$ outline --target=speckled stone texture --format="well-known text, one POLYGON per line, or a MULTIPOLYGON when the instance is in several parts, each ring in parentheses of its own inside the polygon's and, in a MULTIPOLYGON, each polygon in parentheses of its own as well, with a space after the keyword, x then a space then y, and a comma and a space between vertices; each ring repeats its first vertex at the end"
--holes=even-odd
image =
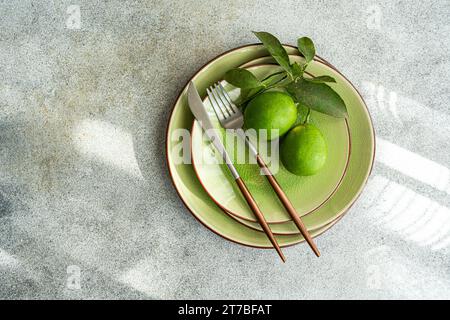
POLYGON ((61 1, 5 1, 0 5, 0 299, 121 299, 212 298, 291 299, 450 298, 450 113, 449 109, 450 1, 195 1, 61 1), (372 114, 378 140, 376 164, 365 191, 343 220, 316 240, 324 256, 317 260, 305 245, 284 249, 289 261, 283 266, 272 251, 247 248, 226 241, 204 228, 191 216, 178 197, 171 183, 165 164, 165 129, 172 105, 179 91, 194 72, 207 61, 226 50, 256 41, 250 30, 270 31, 287 43, 295 44, 298 36, 308 35, 315 40, 319 54, 334 64, 360 89, 372 114), (69 5, 79 5, 81 21, 79 30, 73 25, 74 9, 69 5))

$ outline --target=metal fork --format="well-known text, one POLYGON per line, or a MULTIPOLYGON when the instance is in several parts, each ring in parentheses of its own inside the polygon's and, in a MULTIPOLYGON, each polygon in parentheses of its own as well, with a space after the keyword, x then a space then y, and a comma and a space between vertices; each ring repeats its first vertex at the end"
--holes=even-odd
POLYGON ((210 86, 207 90, 207 93, 214 111, 222 127, 226 129, 234 129, 240 137, 244 140, 255 157, 259 166, 262 170, 285 208, 290 215, 303 236, 317 257, 319 257, 320 253, 311 236, 299 216, 294 207, 275 178, 270 171, 255 147, 248 138, 243 131, 237 129, 242 129, 244 122, 243 114, 239 109, 232 101, 228 94, 220 83, 216 83, 214 86, 210 86))

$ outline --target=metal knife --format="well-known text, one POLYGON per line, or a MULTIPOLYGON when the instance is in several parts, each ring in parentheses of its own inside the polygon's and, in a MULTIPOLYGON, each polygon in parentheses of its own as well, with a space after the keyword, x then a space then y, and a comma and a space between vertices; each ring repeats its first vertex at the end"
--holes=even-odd
POLYGON ((227 152, 215 128, 212 124, 208 114, 204 105, 192 80, 189 84, 187 92, 189 106, 192 112, 207 136, 218 151, 227 165, 233 177, 249 206, 255 215, 272 244, 284 263, 285 261, 287 261, 265 218, 251 194, 243 181, 240 177, 227 152))

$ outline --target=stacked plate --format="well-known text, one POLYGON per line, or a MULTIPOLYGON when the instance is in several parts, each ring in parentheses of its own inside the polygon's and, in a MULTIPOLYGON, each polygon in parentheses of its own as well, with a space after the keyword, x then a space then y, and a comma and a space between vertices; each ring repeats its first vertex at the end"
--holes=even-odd
MULTIPOLYGON (((289 173, 281 166, 276 174, 276 178, 292 202, 313 237, 322 234, 342 218, 361 193, 372 167, 375 149, 375 138, 371 119, 364 101, 350 82, 329 63, 318 57, 308 65, 307 72, 313 75, 328 75, 336 78, 336 83, 330 85, 340 94, 348 108, 348 119, 337 119, 316 112, 312 117, 314 124, 320 128, 328 144, 328 157, 326 165, 318 174, 310 177, 298 177, 289 173)), ((225 167, 218 161, 217 156, 204 138, 200 126, 194 119, 187 104, 186 93, 187 85, 180 94, 173 108, 167 128, 166 147, 168 167, 176 190, 190 212, 204 225, 217 234, 231 241, 245 245, 260 248, 272 248, 271 244, 254 217, 225 167), (186 141, 189 137, 192 163, 179 162, 181 146, 186 146, 186 141), (205 157, 211 157, 210 161, 205 161, 205 157), (187 129, 191 135, 186 135, 187 129)), ((280 245, 287 246, 302 242, 303 238, 264 177, 259 174, 258 165, 237 165, 238 170, 265 216, 280 245)), ((224 73, 235 67, 247 68, 261 78, 279 69, 262 45, 248 45, 224 53, 202 67, 192 78, 199 92, 204 95, 207 87, 223 78, 224 73)), ((285 46, 292 62, 302 60, 295 47, 285 46)), ((214 124, 220 127, 211 108, 210 114, 214 124)), ((226 90, 231 92, 233 88, 223 81, 226 90)), ((205 98, 205 106, 210 103, 205 98)))

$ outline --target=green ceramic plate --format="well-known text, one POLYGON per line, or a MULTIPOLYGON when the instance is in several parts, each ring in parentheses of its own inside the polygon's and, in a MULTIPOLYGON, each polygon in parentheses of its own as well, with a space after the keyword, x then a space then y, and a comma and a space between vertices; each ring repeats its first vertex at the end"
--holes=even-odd
MULTIPOLYGON (((294 223, 294 222, 289 221, 287 222, 274 224, 270 224, 270 227, 274 235, 300 235, 300 231, 294 223)), ((258 222, 254 222, 242 219, 226 211, 223 212, 225 212, 231 217, 238 222, 252 229, 260 232, 264 232, 262 228, 258 222)))
MULTIPOLYGON (((300 232, 294 223, 289 221, 284 223, 271 224, 271 228, 272 232, 277 235, 299 235, 300 232)), ((247 68, 254 66, 259 67, 262 65, 272 64, 272 65, 276 64, 273 58, 269 56, 253 60, 238 67, 247 68)), ((226 211, 225 212, 231 217, 235 220, 252 229, 260 232, 264 232, 258 222, 254 222, 242 219, 226 211)), ((296 56, 291 56, 291 62, 296 61, 304 58, 296 56)), ((334 222, 330 223, 333 224, 334 222)))
MULTIPOLYGON (((301 216, 313 212, 327 201, 338 187, 345 173, 350 155, 350 144, 349 129, 345 120, 335 118, 313 111, 310 119, 322 132, 328 145, 328 156, 326 164, 317 174, 307 177, 299 177, 288 172, 280 163, 277 172, 273 171, 278 181, 290 199, 296 210, 301 216)), ((192 162, 200 182, 213 200, 224 210, 242 219, 257 222, 253 214, 239 190, 225 164, 221 164, 221 157, 204 134, 199 124, 196 120, 192 130, 192 162)), ((292 220, 280 203, 275 193, 265 177, 259 174, 259 167, 255 164, 239 164, 235 162, 235 166, 267 219, 268 223, 281 223, 292 220)), ((280 66, 266 64, 246 68, 261 79, 269 75, 282 70, 280 66)), ((204 101, 214 125, 226 136, 215 115, 208 97, 204 101)), ((223 81, 222 83, 231 96, 237 98, 239 90, 234 88, 223 81)), ((244 143, 238 138, 232 148, 228 148, 228 152, 233 155, 238 147, 245 148, 244 143)), ((260 149, 263 158, 268 159, 264 151, 260 149)), ((293 61, 300 60, 300 57, 291 56, 293 61)))
MULTIPOLYGON (((276 235, 296 235, 300 234, 300 232, 296 225, 292 222, 288 221, 283 223, 275 224, 271 224, 271 228, 272 232, 276 235)), ((246 68, 254 66, 258 66, 262 64, 276 64, 274 59, 270 56, 258 58, 251 61, 240 66, 242 68, 246 68)), ((248 227, 252 229, 260 232, 264 232, 258 222, 254 222, 242 219, 235 216, 225 211, 231 217, 235 220, 248 227)), ((319 61, 325 62, 321 58, 317 57, 319 61)), ((301 56, 300 59, 304 59, 301 56)))
MULTIPOLYGON (((208 196, 197 179, 192 165, 176 163, 175 159, 179 151, 179 146, 182 141, 180 137, 180 129, 190 130, 193 118, 188 106, 185 94, 186 86, 176 101, 168 123, 166 147, 168 168, 174 185, 182 200, 190 211, 197 219, 211 230, 229 240, 249 246, 270 248, 271 244, 263 233, 248 228, 232 219, 221 211, 208 196)), ((328 202, 315 213, 304 217, 304 221, 309 230, 321 228, 311 234, 316 235, 325 230, 329 223, 336 222, 358 197, 368 177, 373 162, 374 148, 374 136, 369 115, 361 98, 354 88, 337 72, 335 76, 340 83, 348 83, 347 87, 337 88, 341 95, 345 95, 355 107, 349 120, 350 126, 358 136, 352 137, 352 153, 349 164, 348 173, 344 178, 340 188, 328 202), (353 157, 354 152, 357 156, 353 157)), ((221 79, 227 70, 257 58, 268 55, 266 51, 261 45, 250 45, 232 50, 216 58, 201 69, 192 79, 203 96, 206 88, 212 83, 221 79)), ((303 239, 295 234, 291 236, 277 236, 279 243, 283 246, 291 245, 299 242, 303 239)), ((290 54, 295 54, 295 49, 291 47, 286 47, 290 54)))

